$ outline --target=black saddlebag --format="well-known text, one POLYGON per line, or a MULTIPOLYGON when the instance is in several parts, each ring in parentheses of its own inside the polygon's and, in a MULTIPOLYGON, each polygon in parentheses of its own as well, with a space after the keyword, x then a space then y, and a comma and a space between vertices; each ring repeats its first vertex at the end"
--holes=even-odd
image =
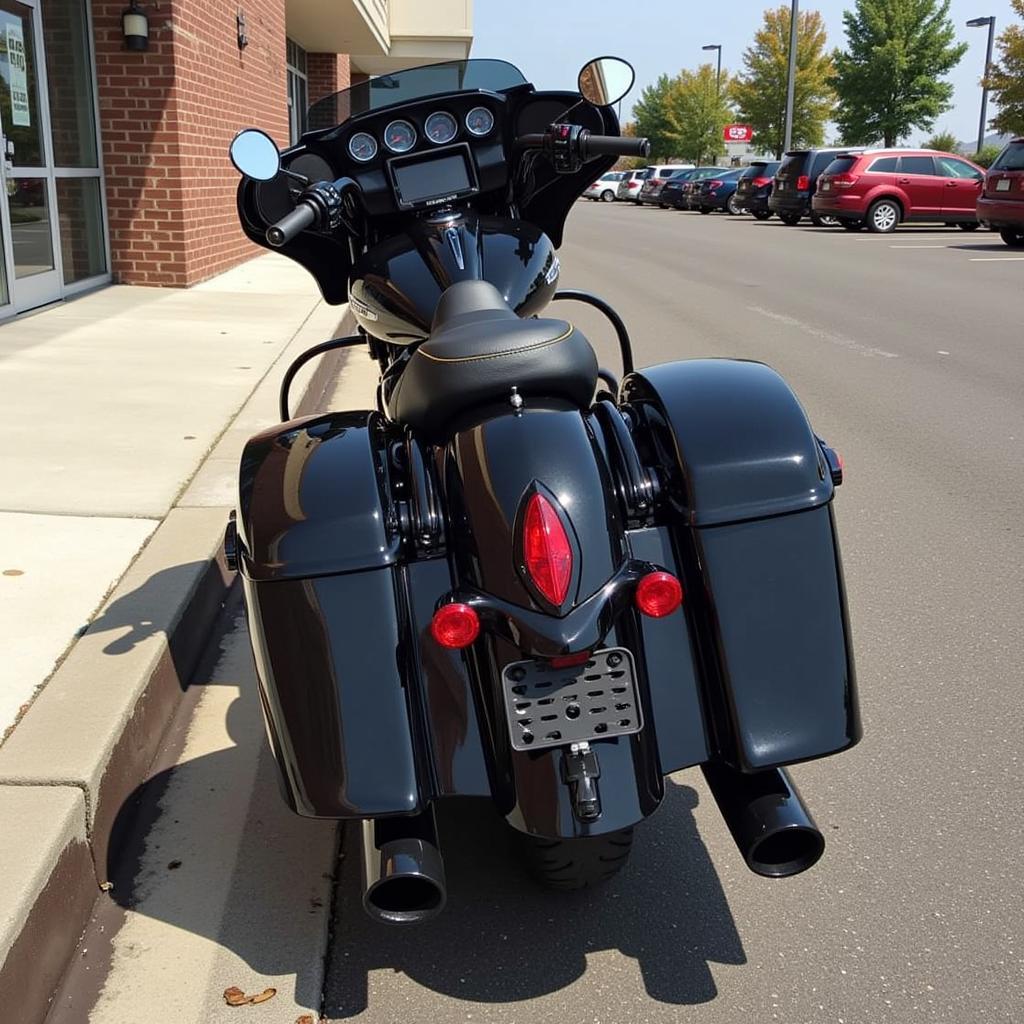
POLYGON ((622 396, 637 420, 637 434, 650 449, 645 456, 661 468, 684 570, 688 604, 695 621, 701 675, 716 758, 748 772, 837 753, 857 742, 861 734, 847 607, 832 505, 834 485, 825 448, 813 432, 796 397, 777 373, 761 363, 730 360, 692 360, 660 365, 630 375, 623 381, 622 396))

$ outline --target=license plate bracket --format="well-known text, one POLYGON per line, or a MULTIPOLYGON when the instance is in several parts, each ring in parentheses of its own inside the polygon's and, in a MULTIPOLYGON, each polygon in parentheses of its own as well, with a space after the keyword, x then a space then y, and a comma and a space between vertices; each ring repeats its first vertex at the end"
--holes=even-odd
POLYGON ((1010 191, 1011 180, 1007 178, 1003 178, 996 182, 996 191, 1010 191))
POLYGON ((623 648, 611 648, 594 652, 583 666, 555 670, 549 662, 535 660, 521 661, 506 666, 502 674, 502 684, 509 730, 513 748, 522 751, 546 749, 636 733, 643 728, 643 718, 637 691, 635 665, 631 653, 623 648))

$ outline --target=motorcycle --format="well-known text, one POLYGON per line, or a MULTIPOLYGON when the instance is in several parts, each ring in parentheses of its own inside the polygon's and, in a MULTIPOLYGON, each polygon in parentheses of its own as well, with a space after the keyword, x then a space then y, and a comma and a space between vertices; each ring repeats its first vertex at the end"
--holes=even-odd
POLYGON ((281 390, 281 423, 251 438, 242 454, 237 512, 227 527, 226 558, 240 572, 266 725, 287 801, 297 814, 361 822, 364 907, 378 921, 400 924, 426 920, 442 910, 447 890, 434 810, 445 799, 482 797, 494 802, 540 882, 562 890, 593 886, 624 866, 636 825, 658 810, 668 774, 699 765, 747 866, 768 878, 794 875, 818 861, 825 844, 785 767, 847 750, 861 738, 852 646, 832 501, 844 471, 838 455, 814 433, 796 397, 778 374, 760 362, 700 358, 635 369, 628 330, 616 311, 594 294, 557 290, 563 225, 576 198, 621 156, 648 156, 647 140, 621 136, 613 106, 633 85, 633 67, 608 56, 583 67, 576 91, 537 91, 512 64, 490 59, 443 63, 374 78, 313 104, 301 141, 282 152, 258 129, 239 132, 229 154, 241 173, 237 209, 247 237, 306 266, 329 303, 349 303, 358 334, 317 345, 290 367, 281 390), (299 365, 327 350, 364 345, 381 366, 375 408, 289 419, 288 389, 299 365), (582 331, 544 309, 565 299, 585 302, 605 313, 619 341, 624 375, 602 368, 582 331))

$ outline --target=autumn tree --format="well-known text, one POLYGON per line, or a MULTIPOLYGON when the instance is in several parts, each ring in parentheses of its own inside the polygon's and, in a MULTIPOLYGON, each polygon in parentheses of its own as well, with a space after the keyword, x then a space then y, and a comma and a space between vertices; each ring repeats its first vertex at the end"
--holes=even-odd
POLYGON ((869 144, 881 140, 890 148, 916 128, 930 132, 937 117, 950 108, 953 88, 943 77, 959 63, 968 45, 955 43, 955 29, 949 17, 950 0, 856 0, 855 9, 843 12, 848 51, 836 53, 834 85, 839 97, 836 121, 847 144, 869 144))
POLYGON ((666 74, 662 74, 653 85, 646 86, 642 91, 639 99, 634 105, 632 113, 633 119, 632 123, 636 136, 649 138, 651 145, 651 159, 671 156, 673 142, 668 135, 668 118, 666 104, 666 98, 675 81, 666 74))
MULTIPOLYGON (((733 82, 731 95, 740 119, 753 127, 755 141, 763 151, 772 151, 777 158, 781 157, 785 141, 785 130, 791 14, 789 5, 764 11, 764 23, 743 55, 744 70, 733 82)), ((835 98, 830 82, 833 71, 832 56, 826 50, 827 38, 823 19, 818 11, 805 11, 798 16, 797 63, 795 81, 792 144, 796 147, 818 146, 823 142, 825 125, 831 117, 835 98)))
POLYGON ((684 70, 674 79, 664 99, 668 125, 667 134, 675 153, 699 165, 705 157, 710 160, 723 151, 723 128, 734 118, 728 100, 731 83, 727 71, 722 70, 720 88, 717 80, 716 69, 711 63, 700 65, 696 71, 684 70))
MULTIPOLYGON (((1016 135, 1024 134, 1024 27, 1015 23, 1005 30, 998 39, 999 59, 990 70, 987 82, 999 107, 998 112, 991 122, 991 127, 998 131, 1016 135)), ((1011 5, 1019 16, 1024 20, 1024 0, 1011 0, 1011 5)))

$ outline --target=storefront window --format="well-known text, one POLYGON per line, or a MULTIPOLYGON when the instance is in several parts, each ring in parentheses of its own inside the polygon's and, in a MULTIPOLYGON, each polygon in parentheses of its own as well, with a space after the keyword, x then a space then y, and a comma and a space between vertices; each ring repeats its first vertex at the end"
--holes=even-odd
POLYGON ((84 0, 46 0, 42 25, 48 77, 50 111, 55 167, 84 168, 98 167, 92 70, 89 44, 87 11, 84 0))
POLYGON ((306 115, 308 100, 307 52, 294 41, 287 39, 287 65, 290 143, 295 144, 306 130, 306 115))
POLYGON ((100 179, 96 177, 70 177, 56 179, 57 202, 64 284, 69 285, 106 272, 106 264, 103 214, 100 193, 100 179))
POLYGON ((31 13, 30 9, 12 0, 0 0, 0 116, 7 142, 9 163, 22 167, 44 167, 44 155, 41 116, 37 86, 38 80, 31 13))

